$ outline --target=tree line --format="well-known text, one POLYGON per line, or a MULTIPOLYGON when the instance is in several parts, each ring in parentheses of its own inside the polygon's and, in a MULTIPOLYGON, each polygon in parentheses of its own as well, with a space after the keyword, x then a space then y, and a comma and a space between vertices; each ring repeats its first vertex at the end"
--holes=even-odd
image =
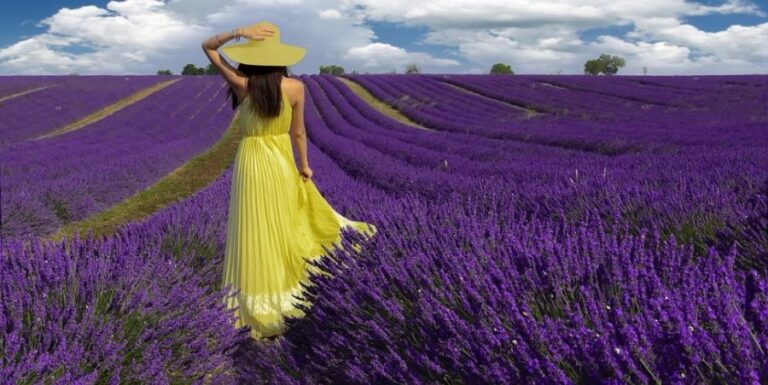
MULTIPOLYGON (((597 75, 601 74, 608 75, 613 75, 617 73, 620 68, 625 66, 625 61, 622 57, 605 54, 601 54, 598 58, 588 60, 584 65, 584 74, 597 75)), ((319 69, 319 74, 325 74, 337 76, 345 74, 343 66, 333 65, 325 66, 321 65, 319 69)), ((514 72, 509 64, 501 63, 496 63, 491 66, 489 74, 514 74, 514 72)), ((415 64, 409 64, 405 66, 404 73, 406 74, 421 73, 420 68, 415 64)), ((647 72, 647 68, 643 68, 644 73, 647 72)), ((394 67, 391 73, 396 73, 394 67)), ((357 71, 353 71, 352 74, 357 74, 357 71)), ((559 69, 557 74, 560 74, 559 69)))
MULTIPOLYGON (((198 67, 193 64, 186 64, 181 71, 181 75, 215 75, 219 73, 213 65, 214 64, 209 64, 205 67, 198 67)), ((173 72, 169 69, 162 70, 158 70, 156 75, 173 75, 173 72)))
MULTIPOLYGON (((606 54, 601 54, 598 58, 587 60, 584 65, 584 73, 590 75, 615 75, 626 63, 623 57, 606 54)), ((196 66, 193 64, 186 64, 182 70, 181 75, 215 75, 219 73, 212 64, 208 64, 205 68, 196 66)), ((345 73, 344 68, 338 65, 321 65, 319 68, 319 74, 324 74, 338 76, 345 73)), ((496 63, 491 66, 489 74, 515 74, 510 65, 503 63, 496 63)), ((415 64, 407 64, 404 70, 404 74, 414 74, 421 73, 419 66, 415 64)), ((156 71, 158 75, 174 75, 170 69, 156 71)), ((647 73, 647 68, 644 67, 642 72, 647 73)), ((357 74, 357 70, 353 70, 351 74, 357 74)), ((396 69, 393 68, 392 73, 396 73, 396 69)), ((561 74, 559 69, 556 74, 561 74)))

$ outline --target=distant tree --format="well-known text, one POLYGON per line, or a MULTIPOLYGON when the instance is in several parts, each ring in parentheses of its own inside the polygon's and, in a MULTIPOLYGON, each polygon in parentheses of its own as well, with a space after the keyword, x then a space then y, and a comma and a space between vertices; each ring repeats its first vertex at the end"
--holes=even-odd
POLYGON ((597 75, 601 73, 607 75, 613 75, 617 73, 620 68, 625 66, 625 61, 622 57, 605 54, 601 54, 597 59, 591 59, 584 63, 584 74, 597 75))
POLYGON ((416 74, 420 73, 420 70, 416 63, 412 63, 414 64, 409 64, 405 66, 405 74, 411 74, 416 73, 416 74))
POLYGON ((496 63, 494 64, 493 64, 490 70, 490 74, 514 74, 513 70, 512 70, 510 65, 502 63, 496 63))
POLYGON ((353 74, 358 74, 357 70, 354 70, 350 73, 353 74))
POLYGON ((599 61, 595 59, 591 59, 586 62, 585 61, 584 69, 584 73, 586 74, 593 75, 597 75, 601 73, 602 71, 602 63, 599 61))
POLYGON ((648 70, 646 66, 645 65, 642 69, 643 73, 643 75, 647 75, 648 70))
POLYGON ((603 72, 607 75, 613 75, 617 73, 620 68, 625 66, 625 61, 622 57, 616 56, 612 56, 603 54, 597 59, 605 62, 603 72))
POLYGON ((159 70, 157 71, 157 75, 172 75, 172 74, 171 70, 167 69, 163 70, 159 70))
POLYGON ((214 67, 212 63, 210 63, 205 67, 204 74, 209 75, 216 75, 218 74, 218 70, 214 67))
POLYGON ((182 72, 180 73, 183 75, 197 75, 205 71, 201 68, 199 68, 193 64, 186 64, 183 68, 182 72))
POLYGON ((331 65, 325 66, 321 65, 319 70, 319 74, 328 74, 336 76, 339 76, 345 73, 343 67, 335 65, 331 65))

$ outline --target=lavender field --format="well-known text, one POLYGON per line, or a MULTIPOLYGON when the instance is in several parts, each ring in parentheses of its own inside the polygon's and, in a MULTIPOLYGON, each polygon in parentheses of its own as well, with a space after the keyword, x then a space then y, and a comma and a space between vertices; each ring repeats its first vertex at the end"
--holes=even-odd
POLYGON ((58 76, 0 77, 0 96, 19 95, 0 102, 0 146, 4 146, 48 132, 72 122, 89 114, 139 90, 168 79, 161 76, 90 76, 84 79, 76 76, 58 76))
MULTIPOLYGON (((250 343, 247 330, 233 330, 234 319, 222 309, 228 288, 220 287, 231 167, 207 187, 140 222, 129 222, 110 237, 85 236, 55 243, 43 239, 58 227, 98 212, 157 181, 220 138, 232 119, 221 77, 187 77, 98 122, 68 133, 40 140, 24 139, 57 127, 27 124, 1 134, 13 143, 0 147, 2 243, 0 263, 0 344, 2 348, 1 381, 16 384, 326 384, 757 384, 768 383, 768 76, 612 77, 510 75, 388 75, 300 76, 307 89, 306 125, 315 184, 341 214, 375 224, 379 231, 358 253, 335 249, 320 266, 333 274, 315 277, 306 294, 314 303, 302 320, 289 319, 289 329, 277 343, 250 343), (351 80, 425 129, 401 123, 376 110, 348 87, 351 80)), ((40 87, 39 79, 21 77, 0 85, 0 94, 40 87)), ((55 103, 39 98, 38 118, 51 122, 55 103)), ((0 102, 0 119, 7 128, 16 116, 3 112, 8 99, 0 102)), ((356 234, 344 231, 345 243, 361 241, 356 234)))
MULTIPOLYGON (((2 208, 2 236, 7 237, 26 237, 49 234, 67 222, 83 219, 114 204, 143 189, 180 166, 192 156, 211 146, 227 128, 232 116, 231 109, 226 109, 224 80, 216 77, 201 77, 185 78, 179 81, 101 120, 73 132, 47 138, 26 140, 11 144, 0 150, 0 170, 3 180, 2 208)), ((136 76, 132 83, 140 81, 149 84, 157 82, 164 76, 136 76)), ((60 102, 54 98, 37 100, 38 108, 51 107, 60 102)), ((102 80, 102 79, 69 80, 81 88, 96 87, 77 84, 102 80)), ((27 137, 23 130, 36 131, 28 126, 18 126, 15 135, 27 137)), ((102 92, 115 95, 126 90, 102 92)), ((0 110, 11 107, 0 104, 0 110)))

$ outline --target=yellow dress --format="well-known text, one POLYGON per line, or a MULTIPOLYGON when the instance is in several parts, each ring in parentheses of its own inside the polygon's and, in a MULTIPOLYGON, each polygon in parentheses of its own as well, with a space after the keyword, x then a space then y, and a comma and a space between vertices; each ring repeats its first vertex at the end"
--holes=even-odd
MULTIPOLYGON (((239 107, 237 119, 243 134, 236 152, 232 174, 228 212, 224 265, 222 277, 223 286, 232 283, 232 291, 241 290, 236 297, 226 297, 227 308, 237 314, 236 329, 249 324, 251 337, 256 339, 280 334, 285 329, 283 316, 304 317, 304 312, 294 306, 300 302, 309 307, 309 302, 294 297, 302 295, 301 281, 308 286, 307 275, 311 267, 303 258, 314 259, 324 256, 323 247, 330 249, 335 245, 340 246, 340 228, 348 226, 369 237, 378 231, 373 224, 348 219, 336 212, 318 191, 311 178, 306 181, 302 180, 295 163, 289 131, 292 114, 292 107, 285 93, 281 91, 282 107, 279 117, 264 119, 256 118, 250 111, 250 100, 247 96, 239 107)), ((359 251, 359 246, 355 243, 354 248, 359 251)))

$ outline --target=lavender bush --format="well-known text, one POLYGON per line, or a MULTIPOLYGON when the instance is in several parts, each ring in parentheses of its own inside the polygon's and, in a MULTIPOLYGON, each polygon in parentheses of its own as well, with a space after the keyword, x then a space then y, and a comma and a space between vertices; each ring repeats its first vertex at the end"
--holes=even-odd
POLYGON ((232 383, 232 361, 227 352, 244 337, 231 327, 232 320, 218 300, 225 292, 213 291, 209 284, 211 274, 193 269, 195 254, 182 254, 175 258, 142 234, 132 231, 129 238, 122 234, 102 241, 88 237, 59 244, 42 244, 38 242, 11 241, 5 245, 0 263, 2 298, 0 302, 0 344, 3 350, 3 364, 0 370, 4 383, 24 384, 63 383, 71 384, 134 383, 159 384, 180 383, 232 383))

